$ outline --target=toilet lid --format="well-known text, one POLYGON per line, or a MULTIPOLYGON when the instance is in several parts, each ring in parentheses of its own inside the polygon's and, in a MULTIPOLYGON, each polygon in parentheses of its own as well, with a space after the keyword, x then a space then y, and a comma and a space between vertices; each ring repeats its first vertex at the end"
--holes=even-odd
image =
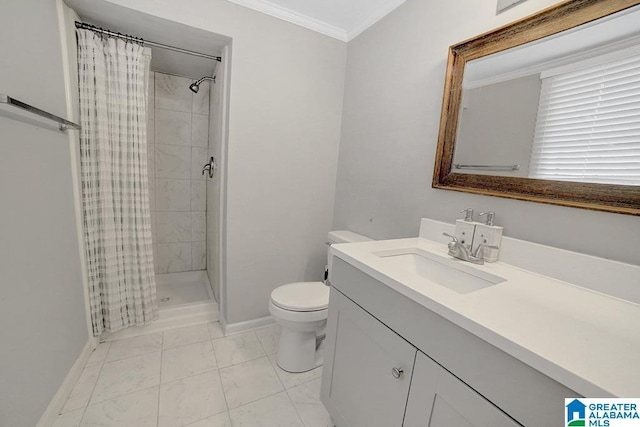
POLYGON ((316 311, 328 308, 329 298, 329 287, 322 282, 298 282, 280 286, 271 292, 271 301, 277 306, 286 310, 303 312, 306 311, 316 311))

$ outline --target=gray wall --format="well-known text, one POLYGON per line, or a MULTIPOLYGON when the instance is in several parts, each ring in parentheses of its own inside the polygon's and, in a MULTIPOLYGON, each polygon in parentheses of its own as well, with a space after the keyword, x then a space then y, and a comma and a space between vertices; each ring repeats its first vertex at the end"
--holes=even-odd
POLYGON ((438 131, 448 46, 510 22, 553 4, 553 0, 530 0, 500 15, 495 16, 495 2, 478 0, 442 1, 409 0, 403 5, 348 44, 348 56, 334 219, 334 228, 347 228, 375 238, 417 237, 420 217, 427 217, 451 223, 460 216, 459 210, 472 206, 477 211, 492 210, 497 213, 497 224, 503 225, 507 236, 636 264, 640 264, 640 252, 636 247, 640 239, 640 222, 637 217, 432 189, 431 184, 438 131))
MULTIPOLYGON (((0 287, 2 294, 0 301, 0 367, 0 425, 34 427, 88 340, 74 209, 69 138, 54 126, 42 126, 16 119, 25 115, 0 106, 0 287)), ((0 8, 0 91, 59 115, 66 115, 61 45, 55 2, 38 0, 4 0, 0 8)))

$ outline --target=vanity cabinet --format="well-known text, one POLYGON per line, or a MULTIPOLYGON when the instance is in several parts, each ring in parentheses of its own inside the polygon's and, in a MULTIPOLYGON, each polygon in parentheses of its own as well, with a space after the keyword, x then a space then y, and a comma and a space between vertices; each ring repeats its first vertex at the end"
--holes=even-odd
POLYGON ((560 424, 564 418, 564 398, 582 397, 572 390, 405 296, 339 258, 334 257, 331 270, 331 290, 321 398, 337 427, 416 427, 420 426, 441 427, 511 427, 515 426, 546 427, 560 424))
POLYGON ((332 292, 330 304, 332 312, 329 318, 327 332, 327 354, 331 354, 331 361, 326 360, 323 382, 323 400, 338 427, 373 427, 377 426, 386 427, 398 426, 413 427, 423 426, 436 427, 513 427, 520 426, 484 398, 339 292, 332 292))

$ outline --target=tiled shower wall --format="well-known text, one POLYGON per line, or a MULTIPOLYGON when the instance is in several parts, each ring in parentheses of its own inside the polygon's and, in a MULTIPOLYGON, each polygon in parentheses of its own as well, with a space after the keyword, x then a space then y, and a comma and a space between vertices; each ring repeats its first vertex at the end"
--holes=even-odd
POLYGON ((150 183, 150 198, 155 267, 156 274, 206 269, 206 178, 202 174, 202 168, 208 160, 209 98, 209 82, 203 82, 197 95, 188 89, 193 80, 160 73, 150 73, 149 94, 148 159, 150 183))

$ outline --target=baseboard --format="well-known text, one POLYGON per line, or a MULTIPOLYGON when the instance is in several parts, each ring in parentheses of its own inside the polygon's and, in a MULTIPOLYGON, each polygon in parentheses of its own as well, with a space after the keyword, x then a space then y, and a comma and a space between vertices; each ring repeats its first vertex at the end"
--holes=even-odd
POLYGON ((221 325, 225 336, 230 335, 236 334, 247 331, 270 325, 275 323, 275 319, 271 316, 267 316, 260 318, 246 321, 242 322, 233 323, 229 324, 221 321, 221 325))
POLYGON ((67 374, 58 390, 53 397, 36 426, 39 427, 50 427, 55 423, 68 397, 80 376, 92 352, 97 346, 97 339, 91 337, 85 345, 76 361, 67 374))
POLYGON ((159 313, 159 319, 148 325, 144 326, 133 326, 114 333, 103 332, 100 337, 100 341, 109 341, 160 332, 181 327, 192 326, 217 321, 219 313, 217 303, 213 302, 202 302, 161 309, 159 313))

